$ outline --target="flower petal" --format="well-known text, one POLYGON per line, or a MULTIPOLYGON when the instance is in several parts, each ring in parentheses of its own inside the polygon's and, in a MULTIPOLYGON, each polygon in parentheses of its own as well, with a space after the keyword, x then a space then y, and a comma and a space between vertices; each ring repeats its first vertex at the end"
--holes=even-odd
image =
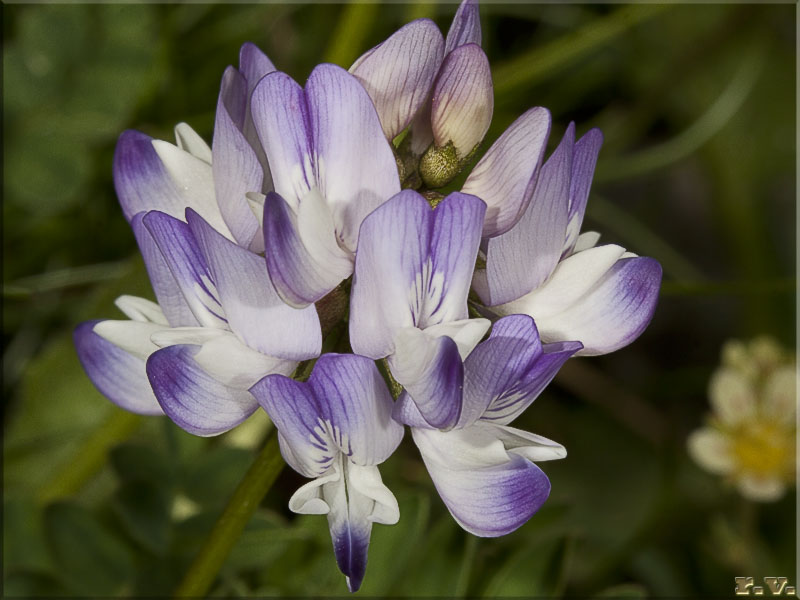
POLYGON ((257 154, 244 134, 244 126, 247 116, 247 95, 248 81, 235 69, 229 66, 224 73, 217 105, 213 139, 214 160, 212 166, 216 196, 222 216, 238 244, 248 249, 256 238, 259 245, 263 243, 263 235, 259 235, 260 225, 253 214, 245 196, 247 192, 262 192, 265 177, 264 170, 257 154))
POLYGON ((612 352, 633 342, 644 330, 652 319, 657 301, 662 272, 660 264, 651 257, 621 258, 597 284, 577 302, 559 314, 546 318, 532 314, 537 323, 542 339, 547 341, 578 340, 585 346, 576 355, 597 355, 612 352))
POLYGON ((376 465, 387 459, 399 445, 403 435, 403 428, 391 418, 393 404, 390 392, 372 360, 362 356, 355 355, 325 354, 317 361, 308 382, 316 398, 320 417, 328 426, 331 437, 342 452, 356 465, 376 465))
MULTIPOLYGON (((352 264, 321 250, 322 242, 310 249, 304 244, 293 217, 292 211, 287 202, 276 193, 271 192, 266 195, 264 206, 264 220, 263 224, 267 270, 277 293, 286 303, 295 308, 302 308, 322 298, 352 272, 352 264), (320 258, 326 262, 319 262, 320 258)), ((320 231, 321 234, 329 234, 329 231, 320 231)), ((324 224, 321 220, 315 223, 324 224)), ((314 224, 305 224, 309 227, 314 224)))
POLYGON ((390 145, 385 138, 375 109, 369 96, 357 79, 342 68, 324 63, 313 70, 306 85, 309 125, 311 133, 318 186, 333 215, 340 243, 351 252, 355 252, 360 225, 366 216, 384 202, 401 190, 396 161, 390 145))
POLYGON ((97 322, 93 329, 94 333, 126 352, 140 359, 145 359, 159 348, 151 342, 151 337, 154 333, 164 330, 163 326, 155 323, 129 320, 102 320, 97 322))
POLYGON ((457 11, 447 35, 445 46, 445 54, 448 54, 460 46, 472 43, 477 44, 479 47, 481 43, 481 31, 480 18, 477 0, 463 0, 457 11))
POLYGON ((768 376, 762 398, 761 413, 776 422, 790 424, 794 422, 796 409, 797 370, 795 366, 785 366, 778 368, 768 376))
POLYGON ((348 70, 360 81, 374 102, 385 137, 391 140, 407 127, 427 98, 442 61, 443 51, 443 39, 438 27, 429 19, 418 19, 402 27, 386 40, 363 55, 348 70))
POLYGON ((309 128, 309 114, 305 95, 301 87, 285 73, 276 72, 265 75, 256 86, 251 97, 251 109, 255 127, 268 160, 275 192, 285 199, 295 211, 300 201, 316 183, 316 179, 312 160, 312 134, 309 128))
POLYGON ((546 475, 533 463, 518 454, 509 454, 491 429, 479 423, 472 427, 445 432, 412 428, 412 434, 435 485, 446 506, 457 522, 467 531, 481 537, 495 537, 507 534, 524 524, 545 503, 550 491, 550 483, 546 475))
POLYGON ((550 114, 545 108, 537 107, 529 110, 516 120, 487 151, 468 176, 461 191, 481 198, 488 205, 483 230, 483 237, 493 237, 504 233, 513 227, 525 211, 533 193, 550 129, 550 114))
POLYGON ((715 474, 726 475, 734 471, 736 467, 735 460, 732 453, 731 442, 729 438, 716 429, 706 427, 695 431, 688 437, 687 444, 689 453, 698 464, 705 469, 715 474))
POLYGON ((133 413, 148 415, 164 414, 153 393, 146 375, 144 360, 129 353, 94 332, 94 327, 101 321, 87 321, 77 326, 74 331, 73 338, 78 357, 89 378, 99 391, 115 404, 133 413))
POLYGON ((424 330, 426 334, 435 338, 446 336, 452 339, 456 344, 462 361, 467 358, 492 325, 490 320, 483 318, 471 318, 442 323, 428 327, 424 330))
POLYGON ((199 159, 209 164, 212 163, 212 150, 199 134, 186 123, 181 122, 175 126, 174 131, 178 148, 187 152, 199 159))
POLYGON ((571 124, 554 153, 543 166, 531 201, 518 223, 509 232, 489 240, 487 252, 487 277, 490 294, 489 304, 499 304, 516 299, 539 287, 551 274, 561 258, 566 232, 568 212, 574 130, 571 124))
POLYGON ((494 104, 492 80, 488 59, 478 44, 466 44, 452 51, 445 59, 433 90, 431 120, 436 146, 443 147, 452 141, 459 157, 464 158, 482 141, 490 125, 494 104))
POLYGON ((208 436, 220 434, 234 427, 250 416, 258 406, 254 398, 246 391, 238 390, 225 385, 212 377, 194 360, 194 356, 201 348, 191 345, 174 345, 157 351, 150 356, 146 365, 147 374, 156 397, 165 413, 180 427, 192 434, 200 436, 208 436))
POLYGON ((314 307, 296 309, 286 305, 276 293, 269 279, 264 259, 224 238, 198 215, 192 211, 187 211, 187 221, 206 259, 230 328, 250 347, 270 356, 300 361, 320 355, 322 339, 318 316, 314 307))
POLYGON ((717 416, 722 423, 733 426, 746 423, 756 415, 756 390, 752 382, 740 372, 730 368, 721 368, 714 373, 709 384, 709 394, 712 407, 717 416))
POLYGON ((389 357, 389 366, 393 376, 406 390, 427 423, 438 429, 449 429, 457 423, 461 412, 463 377, 463 365, 456 343, 448 337, 434 337, 416 328, 407 328, 398 331, 395 338, 395 353, 389 357))
POLYGON ((757 502, 773 502, 778 500, 785 494, 786 488, 786 483, 777 477, 769 476, 743 475, 737 479, 737 488, 744 497, 757 502))
POLYGON ((565 247, 570 248, 574 245, 580 232, 598 155, 603 141, 602 131, 596 128, 589 131, 575 143, 573 157, 572 178, 570 190, 569 215, 569 222, 565 247))
POLYGON ((115 305, 130 319, 136 321, 153 323, 167 327, 169 324, 163 312, 158 304, 146 299, 128 295, 119 296, 115 301, 115 305))
POLYGON ((139 213, 131 219, 131 226, 145 264, 146 269, 158 303, 171 326, 193 326, 199 323, 183 294, 154 238, 144 225, 143 220, 146 213, 139 213))
POLYGON ((151 211, 145 215, 142 222, 152 236, 194 316, 199 324, 209 327, 227 328, 227 320, 214 283, 211 278, 205 258, 187 223, 174 217, 158 211, 151 211))

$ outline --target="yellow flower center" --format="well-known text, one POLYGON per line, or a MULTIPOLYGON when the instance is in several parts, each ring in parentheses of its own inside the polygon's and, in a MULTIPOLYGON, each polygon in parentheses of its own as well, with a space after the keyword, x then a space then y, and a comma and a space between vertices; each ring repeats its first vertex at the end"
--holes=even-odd
POLYGON ((733 452, 739 471, 757 475, 764 476, 791 477, 792 471, 792 459, 793 453, 791 432, 770 423, 755 421, 747 424, 733 434, 733 452))

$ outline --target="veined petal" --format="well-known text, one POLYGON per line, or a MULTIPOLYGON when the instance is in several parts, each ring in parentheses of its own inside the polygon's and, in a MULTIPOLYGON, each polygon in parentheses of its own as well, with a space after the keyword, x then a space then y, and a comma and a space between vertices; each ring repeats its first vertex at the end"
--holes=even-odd
POLYGON ((374 102, 385 137, 391 140, 407 127, 427 98, 442 61, 443 51, 443 39, 438 27, 429 19, 418 19, 402 27, 386 40, 363 55, 351 66, 350 71, 362 84, 374 102))
POLYGON ((252 414, 257 407, 257 403, 249 392, 235 389, 225 385, 212 377, 194 360, 194 356, 201 348, 190 345, 175 345, 158 350, 150 356, 146 365, 147 375, 156 397, 165 413, 180 427, 192 434, 200 436, 211 436, 225 432, 242 422, 252 414))
POLYGON ((463 0, 460 5, 457 11, 447 35, 445 46, 445 54, 448 54, 460 46, 472 43, 477 44, 479 47, 481 43, 481 31, 480 18, 477 0, 463 0))
POLYGON ((456 521, 467 531, 481 537, 494 537, 507 534, 524 524, 543 504, 549 495, 550 485, 548 478, 536 465, 517 453, 508 453, 490 427, 484 427, 480 422, 472 427, 445 432, 412 428, 412 434, 439 494, 456 521))
POLYGON ((167 329, 156 332, 151 336, 151 341, 162 348, 177 345, 192 345, 198 347, 193 356, 194 361, 218 382, 238 390, 247 390, 266 375, 273 374, 291 375, 297 366, 297 362, 273 357, 261 353, 245 345, 232 332, 205 327, 194 328, 188 327, 167 329))
POLYGON ((400 185, 396 161, 389 143, 385 138, 375 109, 368 94, 356 78, 343 69, 332 64, 321 64, 313 70, 306 85, 309 125, 313 142, 313 153, 318 186, 333 215, 339 243, 351 252, 355 253, 360 225, 366 216, 400 190, 400 185))
POLYGON ((198 133, 186 123, 181 122, 175 126, 174 131, 178 148, 209 164, 212 163, 212 150, 198 133))
POLYGON ((376 465, 387 459, 399 445, 403 435, 403 428, 391 418, 392 404, 391 395, 373 361, 365 357, 356 355, 325 354, 317 361, 308 382, 312 389, 319 409, 319 415, 328 428, 329 434, 339 449, 355 465, 376 465))
POLYGON ((623 255, 625 249, 617 245, 609 244, 592 248, 572 255, 560 262, 548 280, 541 286, 507 304, 497 307, 498 312, 505 314, 524 313, 532 316, 538 321, 556 315, 580 300, 596 286, 623 255))
POLYGON ((278 295, 289 305, 296 308, 303 308, 323 297, 352 272, 352 265, 336 258, 323 263, 318 262, 319 258, 333 258, 328 254, 317 251, 315 255, 304 245, 296 226, 292 210, 286 201, 276 193, 270 192, 266 197, 264 205, 264 234, 266 262, 270 279, 278 295))
POLYGON ((149 278, 159 305, 163 311, 170 325, 175 326, 194 326, 200 323, 193 313, 155 240, 144 224, 143 219, 146 213, 138 213, 131 220, 131 226, 141 252, 149 278))
POLYGON ((504 233, 513 227, 521 217, 532 197, 550 129, 550 112, 538 106, 529 110, 516 120, 495 142, 472 170, 461 191, 481 198, 487 205, 482 237, 493 237, 504 233))
POLYGON ((574 355, 579 353, 583 346, 580 342, 574 341, 551 343, 542 345, 542 353, 532 361, 526 374, 512 386, 493 399, 482 418, 500 424, 506 424, 511 422, 525 410, 539 395, 550 382, 567 359, 574 355))
POLYGON ((375 359, 387 356, 394 350, 394 332, 400 328, 416 326, 416 317, 421 311, 424 300, 424 290, 427 279, 426 266, 430 246, 432 211, 422 197, 412 190, 403 190, 364 219, 359 236, 359 248, 355 258, 355 269, 352 286, 349 323, 350 341, 354 352, 375 359))
POLYGON ((335 222, 329 207, 317 188, 313 188, 302 200, 297 212, 296 226, 300 240, 309 253, 317 263, 325 265, 327 270, 349 274, 353 268, 353 254, 339 246, 335 222))
POLYGON ((457 423, 461 411, 463 379, 463 365, 456 343, 448 337, 434 337, 416 328, 407 328, 398 331, 395 337, 395 353, 389 357, 389 365, 392 375, 406 390, 427 423, 438 429, 449 429, 457 423))
POLYGON ((224 73, 217 105, 213 139, 214 159, 212 166, 216 196, 222 216, 232 233, 237 243, 248 248, 257 236, 259 245, 263 242, 263 235, 259 235, 261 226, 250 209, 245 196, 247 192, 262 192, 264 180, 264 170, 254 149, 244 134, 244 126, 247 115, 248 98, 247 94, 248 82, 234 67, 228 67, 224 73))
POLYGON ((424 331, 427 335, 435 338, 446 336, 450 338, 455 342, 462 361, 466 359, 480 341, 491 326, 491 322, 487 319, 483 318, 472 318, 452 321, 427 327, 424 331))
POLYGON ((318 316, 313 305, 302 309, 296 309, 286 305, 276 293, 269 279, 263 258, 228 240, 218 233, 196 213, 187 210, 187 222, 205 257, 214 281, 231 330, 250 347, 270 356, 298 361, 318 356, 321 350, 321 333, 318 316))
POLYGON ((575 143, 573 158, 572 178, 570 191, 569 214, 569 221, 565 246, 571 248, 577 239, 581 228, 598 155, 603 141, 602 131, 596 128, 589 131, 575 143))
POLYGON ((254 44, 250 42, 246 42, 240 47, 239 60, 239 69, 248 84, 247 93, 248 97, 263 76, 276 70, 275 66, 265 54, 254 44))
POLYGON ((557 315, 545 318, 534 314, 542 339, 547 341, 578 340, 585 346, 577 355, 597 355, 612 352, 633 342, 646 328, 653 316, 658 297, 662 272, 660 264, 651 257, 621 258, 597 284, 579 300, 557 315))
POLYGON ((453 191, 433 211, 433 227, 430 252, 431 260, 431 268, 422 311, 416 313, 417 327, 424 327, 467 318, 468 313, 466 304, 479 245, 483 220, 486 209, 485 203, 477 197, 453 191))
POLYGON ((164 414, 153 393, 146 375, 144 360, 127 352, 94 332, 94 327, 101 321, 87 321, 77 326, 74 331, 73 338, 78 357, 89 378, 99 391, 115 404, 133 413, 148 415, 164 414))
POLYGON ((551 274, 561 258, 567 227, 574 133, 574 124, 571 124, 558 147, 542 168, 532 199, 521 219, 511 230, 488 241, 486 268, 491 305, 512 301, 539 287, 551 274))
POLYGON ((445 59, 435 84, 432 99, 432 128, 436 147, 442 147, 452 142, 457 150, 458 156, 464 158, 483 140, 491 122, 494 102, 492 80, 488 59, 478 44, 465 44, 453 50, 445 59))
POLYGON ((228 328, 227 319, 219 300, 218 292, 211 278, 206 261, 187 223, 174 217, 158 211, 152 211, 145 215, 142 222, 152 236, 186 301, 198 323, 206 327, 228 328))
POLYGON ((285 73, 276 72, 265 75, 256 86, 251 97, 251 110, 255 127, 268 159, 275 192, 285 199, 294 210, 301 200, 315 184, 315 175, 313 163, 312 136, 309 124, 309 113, 305 95, 301 87, 285 73))

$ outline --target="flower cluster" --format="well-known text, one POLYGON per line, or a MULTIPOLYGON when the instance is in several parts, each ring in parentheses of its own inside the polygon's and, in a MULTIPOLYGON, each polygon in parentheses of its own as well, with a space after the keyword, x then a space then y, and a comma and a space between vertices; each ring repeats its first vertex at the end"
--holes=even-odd
POLYGON ((795 360, 771 338, 761 336, 745 344, 740 341, 729 341, 722 349, 722 364, 715 372, 709 384, 709 393, 712 409, 707 425, 693 432, 688 439, 688 449, 694 460, 709 472, 724 476, 747 499, 762 502, 775 501, 783 496, 787 487, 796 480, 795 422, 797 373, 795 360))
POLYGON ((477 3, 464 0, 445 39, 430 20, 413 21, 357 60, 349 71, 326 63, 315 68, 303 87, 279 70, 252 44, 242 46, 239 68, 228 67, 222 79, 211 148, 184 123, 176 127, 176 146, 131 130, 120 135, 114 161, 115 189, 145 261, 157 302, 123 295, 116 304, 129 319, 86 322, 76 328, 75 341, 82 364, 97 388, 120 407, 141 414, 164 414, 190 433, 205 436, 227 432, 261 406, 276 425, 283 458, 309 480, 289 500, 292 511, 327 515, 337 561, 353 592, 363 580, 372 523, 396 524, 400 507, 377 469, 399 446, 407 425, 439 493, 456 521, 478 536, 502 536, 524 524, 547 499, 551 483, 536 463, 566 456, 558 443, 510 426, 574 354, 605 354, 634 341, 652 318, 661 278, 660 265, 615 245, 597 245, 598 233, 579 233, 602 135, 594 129, 576 141, 574 124, 545 162, 551 117, 545 108, 532 108, 515 121, 483 155, 458 191, 438 192, 470 164, 488 128, 493 110, 492 76, 482 48, 477 3))

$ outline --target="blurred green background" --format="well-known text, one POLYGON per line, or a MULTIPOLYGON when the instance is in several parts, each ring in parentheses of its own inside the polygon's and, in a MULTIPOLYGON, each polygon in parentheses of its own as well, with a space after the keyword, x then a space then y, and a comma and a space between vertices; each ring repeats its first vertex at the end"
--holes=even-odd
MULTIPOLYGON (((785 575, 796 585, 795 492, 774 504, 754 505, 690 462, 685 439, 708 411, 707 383, 724 340, 767 334, 795 347, 796 125, 795 5, 482 5, 484 47, 493 67, 496 109, 487 144, 528 107, 542 104, 552 110, 555 142, 572 119, 580 133, 599 126, 606 135, 584 228, 663 263, 664 288, 653 323, 637 342, 609 356, 574 360, 515 425, 564 443, 570 456, 543 466, 553 482, 551 499, 531 521, 510 536, 493 540, 475 538, 458 529, 437 496, 410 438, 382 468, 383 477, 399 499, 402 516, 397 527, 376 526, 362 595, 693 597, 732 596, 735 576, 785 575)), ((185 120, 210 142, 220 77, 245 40, 258 44, 279 68, 301 81, 323 59, 345 65, 413 18, 429 16, 446 32, 456 8, 454 4, 84 5, 4 5, 3 14, 4 201, 3 206, 4 596, 164 596, 174 589, 254 455, 259 429, 213 439, 192 438, 163 418, 139 418, 122 413, 96 391, 78 366, 70 330, 83 319, 116 317, 112 299, 123 293, 152 296, 136 246, 114 196, 110 165, 116 138, 127 127, 170 140, 174 124, 185 120)), ((213 589, 216 595, 346 595, 344 580, 335 568, 325 518, 292 516, 285 505, 303 479, 286 468, 232 553, 213 589)))

